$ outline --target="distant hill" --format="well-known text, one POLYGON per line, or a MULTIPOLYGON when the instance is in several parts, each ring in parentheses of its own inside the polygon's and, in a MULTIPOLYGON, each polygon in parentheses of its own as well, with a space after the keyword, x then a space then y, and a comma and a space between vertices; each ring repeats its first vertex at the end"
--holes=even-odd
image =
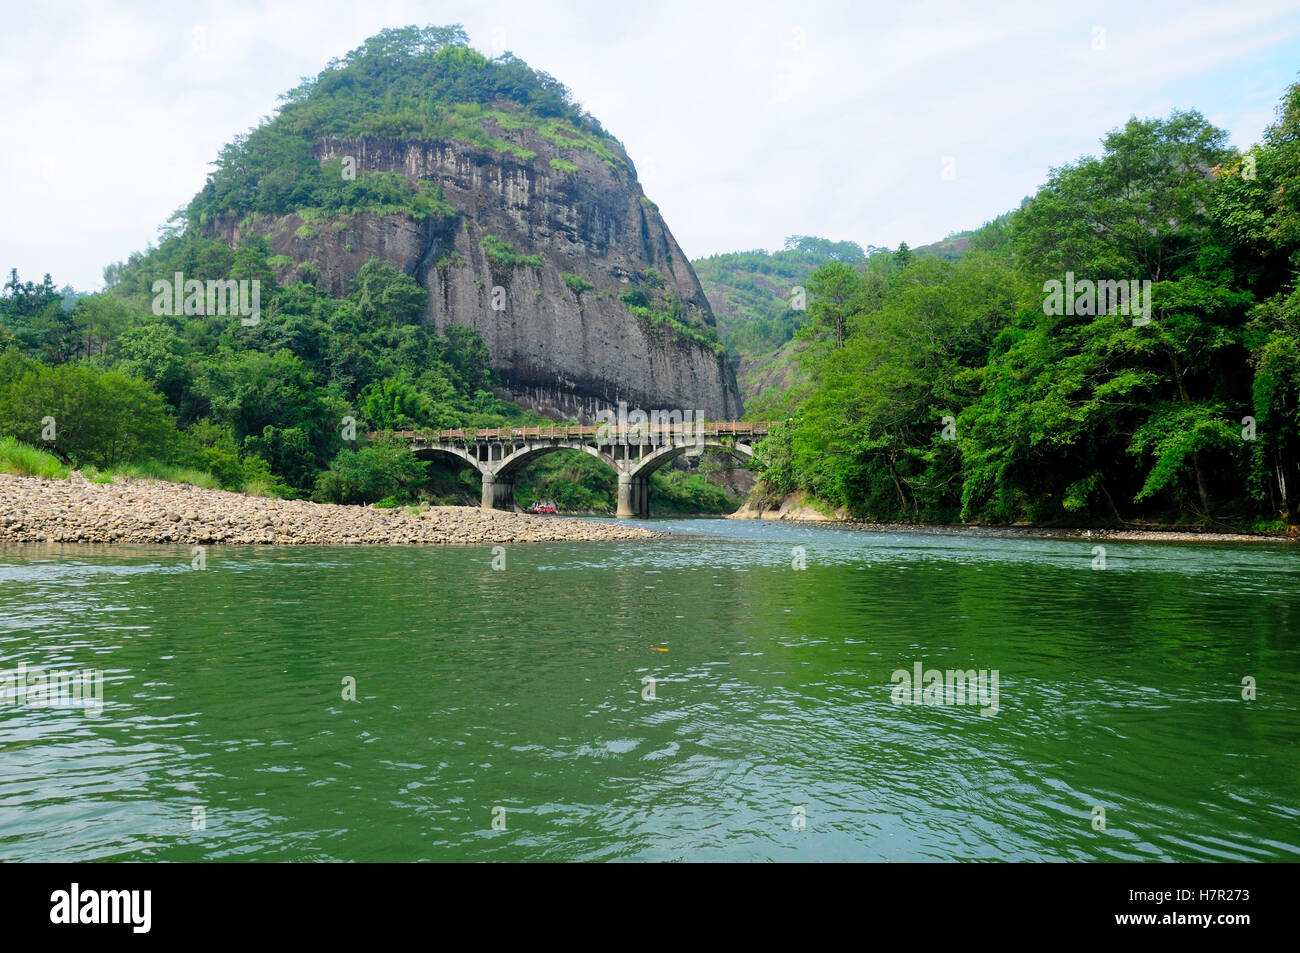
MULTIPOLYGON (((890 249, 848 241, 836 242, 812 236, 790 236, 782 250, 769 253, 761 249, 708 256, 692 263, 716 320, 718 338, 732 364, 748 418, 786 412, 804 380, 797 358, 809 344, 795 333, 807 323, 807 312, 797 307, 796 289, 805 287, 814 270, 829 261, 842 261, 866 271, 868 260, 879 254, 870 267, 889 268, 890 249)), ((1010 211, 977 228, 954 233, 943 240, 908 250, 913 258, 936 257, 954 262, 972 251, 1004 249, 1008 241, 1010 211)))
POLYGON ((802 342, 793 341, 796 332, 807 320, 806 311, 799 309, 794 289, 805 288, 810 275, 822 264, 837 260, 860 266, 877 248, 871 245, 865 250, 855 242, 836 242, 811 236, 791 236, 780 251, 755 250, 715 255, 692 262, 716 320, 718 338, 736 369, 737 380, 748 412, 762 407, 761 395, 774 387, 783 393, 799 379, 794 357, 802 348, 802 342), (753 409, 749 406, 752 399, 760 399, 753 409))
POLYGON ((972 250, 989 250, 1004 245, 1008 239, 1009 220, 1012 212, 1008 211, 977 228, 954 233, 939 241, 912 249, 916 257, 934 256, 952 261, 958 260, 972 250))
POLYGON ((953 261, 960 259, 969 251, 972 232, 968 231, 952 235, 938 242, 919 247, 913 250, 917 257, 934 256, 953 261))

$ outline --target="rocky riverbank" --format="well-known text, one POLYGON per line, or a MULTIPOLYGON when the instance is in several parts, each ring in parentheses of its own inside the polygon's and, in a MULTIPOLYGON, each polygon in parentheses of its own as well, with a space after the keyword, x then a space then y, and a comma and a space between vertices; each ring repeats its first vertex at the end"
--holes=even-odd
POLYGON ((753 491, 744 501, 739 509, 727 518, 738 519, 787 520, 809 522, 843 521, 850 518, 848 512, 842 508, 833 512, 820 509, 801 491, 785 495, 771 495, 753 491))
POLYGON ((332 545, 385 544, 474 544, 642 540, 665 535, 631 525, 482 510, 475 507, 428 507, 415 514, 405 509, 383 509, 264 498, 159 481, 128 481, 112 484, 93 484, 74 473, 67 481, 0 475, 0 543, 11 542, 332 545))
POLYGON ((937 535, 995 535, 1032 538, 1054 538, 1105 541, 1157 541, 1180 542, 1300 542, 1294 528, 1287 533, 1269 534, 1251 534, 1154 527, 1146 528, 1101 528, 1097 529, 1037 526, 1019 524, 1009 525, 902 523, 881 523, 854 519, 842 508, 832 512, 824 511, 800 492, 780 496, 751 495, 731 519, 783 520, 832 524, 838 528, 875 532, 927 533, 937 535))
POLYGON ((1255 534, 1155 528, 1125 529, 1095 529, 1022 525, 930 524, 880 523, 854 520, 828 521, 834 528, 883 533, 908 533, 957 536, 997 536, 1013 538, 1046 539, 1099 542, 1118 541, 1145 542, 1202 542, 1207 543, 1262 542, 1283 543, 1300 541, 1300 537, 1281 534, 1255 534))

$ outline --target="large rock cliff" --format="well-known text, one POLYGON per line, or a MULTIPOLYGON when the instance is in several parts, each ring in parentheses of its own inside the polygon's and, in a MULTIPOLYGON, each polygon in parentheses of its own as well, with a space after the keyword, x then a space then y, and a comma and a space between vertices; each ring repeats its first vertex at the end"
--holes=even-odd
POLYGON ((604 141, 605 155, 526 126, 486 119, 483 127, 499 145, 484 146, 454 139, 323 137, 314 142, 313 155, 322 165, 341 158, 360 171, 400 174, 425 187, 437 186, 449 210, 425 217, 365 212, 328 217, 219 215, 204 229, 236 245, 248 232, 264 235, 280 262, 277 278, 314 280, 333 295, 345 294, 361 265, 374 256, 414 277, 429 292, 425 318, 441 329, 452 323, 472 327, 483 337, 508 398, 553 416, 592 419, 597 408, 626 401, 631 408, 697 410, 714 419, 738 418, 742 410, 734 375, 716 342, 713 315, 691 265, 636 180, 632 163, 613 139, 604 141))

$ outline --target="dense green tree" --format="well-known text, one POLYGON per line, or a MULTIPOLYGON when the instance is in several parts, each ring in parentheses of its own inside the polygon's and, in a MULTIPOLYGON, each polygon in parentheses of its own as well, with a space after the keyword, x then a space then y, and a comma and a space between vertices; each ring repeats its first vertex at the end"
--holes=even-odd
POLYGON ((813 298, 808 310, 813 328, 817 331, 829 331, 833 337, 835 348, 843 348, 847 318, 857 307, 856 297, 859 289, 858 273, 851 265, 836 260, 825 264, 814 273, 809 280, 808 290, 813 298))
POLYGON ((334 458, 329 469, 318 476, 314 497, 323 502, 348 503, 372 503, 391 497, 410 499, 414 490, 426 476, 428 464, 414 457, 407 446, 399 442, 380 441, 358 449, 344 449, 334 458))
POLYGON ((29 444, 46 448, 72 463, 105 466, 142 459, 171 459, 175 430, 162 397, 145 382, 114 371, 101 371, 78 365, 50 366, 23 358, 12 349, 0 357, 0 434, 13 436, 29 444))
POLYGON ((967 236, 968 252, 951 266, 907 250, 869 257, 854 276, 826 265, 809 283, 822 293, 823 327, 832 328, 837 302, 850 301, 841 347, 826 358, 808 353, 803 362, 813 384, 789 423, 760 450, 768 486, 781 491, 801 489, 862 514, 938 519, 1073 521, 1294 519, 1300 497, 1300 205, 1300 85, 1289 89, 1263 142, 1242 155, 1227 149, 1225 135, 1193 111, 1176 111, 1166 119, 1132 120, 1103 139, 1101 154, 1053 170, 1047 183, 1018 210, 967 236), (1121 282, 1136 299, 1101 299, 1097 282, 1121 282))
POLYGON ((435 411, 433 403, 415 384, 408 376, 402 375, 371 383, 361 395, 361 410, 370 426, 380 430, 403 430, 427 427, 434 418, 435 411))
POLYGON ((353 281, 353 299, 363 322, 371 327, 387 324, 403 325, 416 323, 427 299, 427 292, 413 279, 373 257, 363 265, 353 281))

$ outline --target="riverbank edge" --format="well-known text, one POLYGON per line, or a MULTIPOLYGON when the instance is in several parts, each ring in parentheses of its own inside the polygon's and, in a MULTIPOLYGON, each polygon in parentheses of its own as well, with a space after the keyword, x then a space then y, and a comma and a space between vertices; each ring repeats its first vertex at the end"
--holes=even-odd
POLYGON ((459 506, 385 509, 263 497, 154 480, 129 480, 108 484, 93 483, 75 473, 65 480, 0 474, 0 543, 43 543, 213 545, 492 545, 496 544, 637 541, 666 538, 665 533, 622 522, 599 522, 459 506))
POLYGON ((1222 543, 1227 542, 1256 542, 1291 543, 1300 542, 1300 528, 1293 528, 1289 533, 1229 533, 1165 527, 1068 527, 1031 524, 936 523, 884 523, 853 518, 842 508, 829 513, 800 492, 779 497, 750 497, 729 519, 783 520, 870 532, 901 533, 926 533, 934 535, 1002 535, 1010 537, 1051 539, 1222 543))

